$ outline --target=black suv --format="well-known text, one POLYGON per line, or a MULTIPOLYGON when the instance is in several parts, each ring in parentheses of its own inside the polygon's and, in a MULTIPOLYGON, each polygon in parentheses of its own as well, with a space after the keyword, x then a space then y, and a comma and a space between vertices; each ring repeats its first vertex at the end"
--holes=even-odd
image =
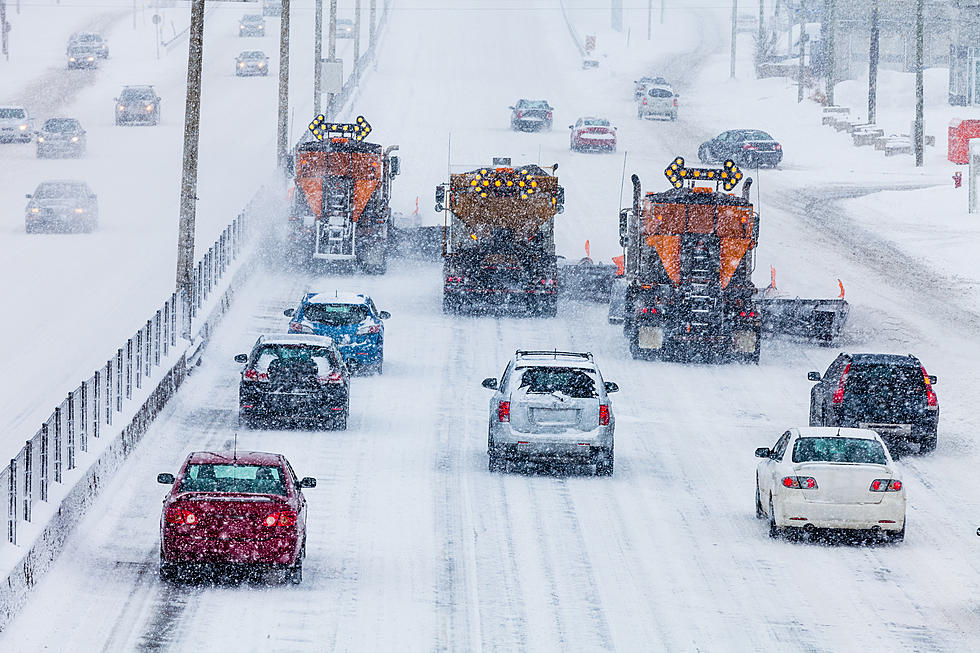
POLYGON ((349 411, 349 374, 342 356, 330 337, 303 334, 299 335, 260 336, 249 354, 237 354, 235 361, 246 364, 241 373, 239 410, 240 424, 252 427, 264 421, 280 424, 295 421, 314 421, 339 430, 346 430, 349 411))
POLYGON ((823 376, 817 371, 808 372, 808 380, 819 382, 811 390, 809 426, 832 426, 870 428, 878 432, 881 437, 890 443, 901 440, 919 443, 921 452, 930 452, 936 448, 939 413, 938 399, 933 387, 937 381, 935 376, 930 376, 917 358, 911 355, 873 354, 853 354, 841 353, 831 364, 823 376))

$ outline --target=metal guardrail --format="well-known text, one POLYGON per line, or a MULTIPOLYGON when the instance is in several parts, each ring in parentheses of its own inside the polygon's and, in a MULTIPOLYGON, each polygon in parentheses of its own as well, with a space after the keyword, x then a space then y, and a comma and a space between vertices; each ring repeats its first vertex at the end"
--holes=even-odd
MULTIPOLYGON (((66 471, 86 467, 94 458, 87 460, 90 440, 100 438, 113 424, 114 416, 122 412, 137 391, 165 376, 166 371, 160 367, 178 344, 178 330, 182 315, 183 294, 175 292, 148 318, 143 326, 107 357, 106 363, 70 392, 41 425, 39 429, 0 473, 0 505, 7 505, 7 543, 17 545, 18 525, 31 522, 33 508, 38 501, 48 502, 52 483, 63 484, 66 471)), ((193 321, 234 260, 242 253, 243 245, 249 234, 250 213, 254 198, 242 213, 222 231, 218 238, 197 263, 193 276, 191 306, 193 321)))

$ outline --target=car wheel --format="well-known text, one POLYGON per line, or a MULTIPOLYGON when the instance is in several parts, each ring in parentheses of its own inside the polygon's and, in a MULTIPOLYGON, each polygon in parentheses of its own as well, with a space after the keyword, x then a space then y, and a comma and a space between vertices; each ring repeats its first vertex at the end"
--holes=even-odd
POLYGON ((756 518, 761 519, 765 518, 765 514, 762 506, 759 487, 757 478, 756 488, 755 493, 755 502, 756 518))
POLYGON ((711 163, 710 149, 705 145, 701 145, 698 151, 698 156, 701 163, 706 164, 711 163))
POLYGON ((166 562, 163 556, 162 549, 160 553, 159 570, 159 576, 162 582, 175 582, 180 576, 179 572, 180 570, 178 564, 166 562))
POLYGON ((745 154, 741 156, 740 166, 744 168, 753 168, 757 167, 755 154, 745 154))
POLYGON ((334 430, 343 431, 347 430, 347 425, 349 413, 349 397, 343 409, 333 419, 332 423, 334 430))
POLYGON ((505 471, 506 465, 506 460, 501 454, 492 437, 488 433, 488 470, 495 473, 505 471))
POLYGON ((612 476, 614 471, 614 454, 612 446, 609 449, 599 453, 595 460, 596 476, 612 476))
POLYGON ((779 528, 776 524, 775 520, 773 503, 770 497, 769 506, 769 534, 770 538, 777 539, 781 537, 783 533, 783 529, 779 528))
POLYGON ((905 538, 905 535, 907 523, 907 519, 906 519, 901 530, 889 534, 889 539, 893 542, 903 542, 905 538))
POLYGON ((809 426, 814 427, 822 425, 820 417, 817 412, 816 403, 811 399, 810 405, 809 422, 809 426))
POLYGON ((372 364, 369 369, 369 374, 374 375, 383 375, 383 365, 384 361, 383 350, 381 356, 378 361, 372 364))
POLYGON ((927 435, 923 436, 920 441, 920 454, 932 452, 937 448, 938 435, 935 430, 927 435))

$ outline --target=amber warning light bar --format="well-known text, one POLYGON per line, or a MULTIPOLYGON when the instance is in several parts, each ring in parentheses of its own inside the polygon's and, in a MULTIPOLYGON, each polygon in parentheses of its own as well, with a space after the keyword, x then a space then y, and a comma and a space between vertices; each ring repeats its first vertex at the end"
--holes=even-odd
POLYGON ((362 141, 371 132, 372 128, 366 119, 362 116, 358 116, 354 123, 329 123, 325 120, 325 116, 321 114, 315 117, 308 127, 316 139, 322 141, 324 137, 330 134, 339 134, 350 137, 357 141, 362 141))
POLYGON ((693 182, 707 180, 723 186, 724 190, 730 191, 741 181, 743 174, 732 160, 726 160, 721 168, 685 168, 683 157, 677 157, 664 171, 666 177, 675 188, 681 188, 686 180, 693 182))

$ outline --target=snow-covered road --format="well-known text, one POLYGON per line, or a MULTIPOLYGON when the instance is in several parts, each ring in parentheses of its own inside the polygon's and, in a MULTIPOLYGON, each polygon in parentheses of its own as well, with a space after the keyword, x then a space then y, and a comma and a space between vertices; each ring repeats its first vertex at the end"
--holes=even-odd
MULTIPOLYGON (((909 492, 909 531, 904 544, 872 547, 772 541, 753 513, 755 447, 771 445, 787 427, 807 420, 808 370, 825 368, 836 352, 797 341, 765 342, 760 366, 684 365, 633 361, 619 328, 606 324, 604 305, 563 301, 556 319, 443 316, 440 265, 397 261, 383 277, 339 277, 286 272, 271 263, 243 290, 196 370, 86 517, 22 614, 0 636, 3 650, 481 650, 848 651, 883 645, 893 650, 960 651, 980 647, 980 562, 975 531, 980 502, 971 481, 977 461, 970 392, 977 384, 976 313, 933 268, 918 268, 903 282, 894 253, 877 240, 844 240, 848 216, 826 197, 841 183, 816 150, 795 153, 787 169, 764 173, 758 283, 765 285, 771 263, 792 293, 832 295, 838 276, 846 280, 853 309, 846 349, 916 353, 937 376, 942 415, 939 449, 926 457, 906 456, 898 464, 909 492), (230 447, 237 434, 239 448, 282 451, 301 475, 317 476, 320 485, 309 492, 309 539, 304 581, 299 587, 234 582, 200 585, 164 585, 156 575, 161 488, 154 474, 175 470, 188 451, 230 447), (283 313, 308 289, 366 291, 393 317, 387 322, 385 375, 354 378, 348 432, 237 430, 237 353, 247 351, 257 335, 285 329, 283 313), (594 479, 590 467, 497 475, 486 470, 487 376, 497 375, 518 346, 593 350, 606 378, 618 382, 616 475, 594 479), (806 197, 794 192, 808 178, 806 197)), ((597 259, 617 253, 616 218, 624 159, 650 189, 661 187, 660 170, 678 152, 692 158, 703 137, 730 126, 698 86, 724 49, 723 27, 694 11, 675 11, 661 51, 643 50, 621 68, 582 71, 556 2, 504 3, 494 12, 471 0, 396 1, 379 62, 355 108, 371 120, 379 143, 400 143, 405 174, 396 180, 396 208, 409 208, 417 195, 428 223, 432 189, 446 174, 446 163, 480 165, 496 154, 559 166, 569 208, 557 222, 559 250, 576 257, 587 237, 597 259), (676 123, 636 121, 630 94, 635 69, 683 70, 683 56, 696 51, 705 72, 678 84, 692 109, 676 123), (589 113, 603 113, 619 123, 620 155, 568 154, 566 124, 589 113), (507 130, 508 104, 519 97, 546 97, 559 110, 552 133, 518 135, 507 130)), ((583 33, 598 12, 589 2, 565 0, 583 33)), ((914 175, 896 176, 894 183, 913 183, 914 175)))

